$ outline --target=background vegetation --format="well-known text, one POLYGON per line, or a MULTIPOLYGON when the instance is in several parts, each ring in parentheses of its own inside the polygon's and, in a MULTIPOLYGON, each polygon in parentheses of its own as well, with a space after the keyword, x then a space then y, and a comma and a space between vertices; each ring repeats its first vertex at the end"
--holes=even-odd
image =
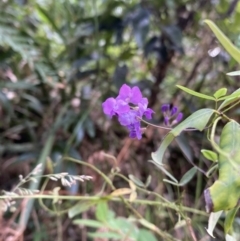
MULTIPOLYGON (((178 140, 181 144, 182 148, 186 147, 190 156, 187 161, 176 142, 169 149, 165 157, 165 164, 178 181, 195 163, 201 169, 188 184, 179 189, 161 180, 166 177, 149 162, 151 152, 157 149, 166 131, 148 127, 141 141, 129 139, 127 131, 118 124, 115 119, 109 120, 103 114, 101 104, 106 98, 117 95, 119 89, 122 84, 137 85, 148 99, 150 107, 156 111, 152 123, 159 125, 163 123, 163 117, 160 110, 162 104, 169 103, 179 106, 185 117, 200 108, 206 106, 209 102, 186 95, 174 86, 178 84, 209 94, 224 86, 230 93, 239 87, 238 81, 239 77, 230 78, 224 73, 236 70, 236 63, 221 47, 212 33, 202 21, 207 18, 213 20, 236 46, 240 46, 240 3, 235 0, 164 0, 14 0, 1 0, 0 5, 0 190, 12 191, 19 182, 19 175, 26 176, 39 164, 43 165, 40 174, 46 175, 67 172, 71 175, 91 175, 93 180, 79 183, 60 190, 61 194, 94 196, 102 190, 104 195, 108 195, 111 190, 107 188, 102 189, 104 181, 101 176, 85 164, 93 165, 111 178, 113 170, 120 169, 121 176, 114 175, 113 183, 116 188, 130 187, 121 175, 131 178, 136 185, 150 191, 139 193, 138 197, 151 203, 159 199, 153 192, 173 203, 183 205, 182 211, 187 213, 185 221, 181 223, 175 209, 167 206, 133 204, 135 208, 148 223, 137 224, 133 221, 134 213, 126 203, 116 202, 81 202, 76 206, 73 200, 63 202, 56 208, 65 209, 76 207, 70 213, 50 212, 52 202, 44 201, 45 210, 42 203, 23 200, 17 202, 14 211, 0 214, 0 240, 56 240, 110 240, 136 240, 127 236, 123 238, 119 230, 126 234, 130 227, 140 234, 138 240, 195 240, 212 240, 205 230, 208 220, 204 205, 203 191, 215 178, 207 179, 203 174, 211 165, 200 153, 201 148, 209 148, 209 144, 202 140, 204 133, 187 133, 178 140), (91 224, 72 222, 75 217, 97 221, 91 224), (115 215, 117 222, 103 228, 101 225, 115 215), (65 161, 65 156, 84 161, 82 164, 71 161, 65 161), (107 230, 121 236, 101 236, 107 230), (159 231, 154 230, 150 223, 158 227, 159 231), (190 207, 189 211, 183 207, 190 207)), ((29 182, 23 187, 34 190, 40 189, 44 183, 46 192, 61 184, 54 181, 46 183, 43 179, 40 183, 29 182)), ((220 222, 215 231, 216 240, 224 240, 223 228, 220 222)), ((232 115, 239 121, 239 109, 235 108, 232 115)), ((235 217, 235 225, 239 228, 239 218, 235 217)))

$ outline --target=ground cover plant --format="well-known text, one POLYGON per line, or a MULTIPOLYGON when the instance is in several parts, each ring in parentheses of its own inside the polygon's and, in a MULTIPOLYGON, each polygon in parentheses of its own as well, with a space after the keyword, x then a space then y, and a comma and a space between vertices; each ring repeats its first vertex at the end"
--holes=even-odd
POLYGON ((240 4, 236 1, 198 1, 184 0, 172 1, 106 0, 76 1, 8 0, 0 3, 0 214, 0 240, 125 240, 148 241, 163 240, 239 240, 239 152, 240 137, 239 120, 239 34, 240 4))

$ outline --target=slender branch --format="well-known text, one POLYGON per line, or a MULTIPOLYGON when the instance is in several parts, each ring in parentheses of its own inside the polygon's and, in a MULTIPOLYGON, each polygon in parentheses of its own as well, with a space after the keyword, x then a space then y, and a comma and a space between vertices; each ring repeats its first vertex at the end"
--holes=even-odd
MULTIPOLYGON (((156 128, 163 129, 171 131, 173 128, 160 126, 159 125, 155 125, 151 123, 150 123, 143 119, 139 117, 137 117, 138 119, 149 126, 155 127, 156 128)), ((188 132, 186 131, 200 131, 198 129, 194 128, 188 128, 182 131, 188 132)))
MULTIPOLYGON (((105 196, 101 197, 95 196, 80 196, 74 195, 76 196, 56 195, 36 194, 32 195, 24 195, 20 196, 16 195, 6 195, 0 196, 0 200, 12 198, 10 199, 52 199, 56 198, 60 200, 83 201, 95 201, 106 200, 116 202, 122 202, 122 199, 117 197, 105 196)), ((135 204, 144 205, 160 206, 172 209, 176 211, 179 211, 179 207, 173 203, 167 203, 156 201, 141 199, 137 199, 131 202, 135 204)), ((184 211, 193 213, 198 214, 204 216, 209 216, 206 212, 192 208, 184 206, 180 208, 184 211)), ((129 202, 130 200, 127 197, 123 199, 129 202)))

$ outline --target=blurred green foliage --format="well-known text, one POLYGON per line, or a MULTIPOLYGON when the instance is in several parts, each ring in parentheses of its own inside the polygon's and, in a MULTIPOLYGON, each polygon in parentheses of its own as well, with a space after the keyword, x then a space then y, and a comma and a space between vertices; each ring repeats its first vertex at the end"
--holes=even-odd
MULTIPOLYGON (((18 175, 25 174, 38 163, 44 164, 46 173, 67 171, 72 174, 87 172, 86 168, 79 167, 75 163, 63 162, 63 157, 68 156, 83 160, 92 164, 107 172, 114 165, 107 158, 99 155, 102 150, 117 157, 118 164, 124 173, 133 174, 145 182, 150 173, 154 177, 149 189, 160 192, 171 200, 176 200, 176 190, 169 185, 164 188, 157 181, 162 178, 146 162, 166 133, 149 129, 141 142, 129 142, 126 132, 113 121, 109 121, 102 113, 101 104, 106 98, 115 94, 123 83, 138 85, 148 99, 156 113, 152 123, 159 124, 163 121, 160 112, 160 104, 172 102, 180 106, 186 116, 207 104, 204 99, 196 101, 180 92, 175 85, 180 84, 193 90, 211 95, 221 87, 225 87, 232 93, 238 86, 238 77, 231 78, 222 73, 237 70, 236 63, 221 47, 212 33, 202 21, 207 18, 213 20, 226 35, 239 47, 240 5, 239 1, 179 0, 24 0, 2 0, 0 4, 0 189, 10 190, 18 180, 18 175)), ((37 203, 34 210, 30 207, 25 217, 26 231, 26 240, 46 240, 43 236, 56 237, 43 222, 52 218, 40 214, 39 207, 37 203), (31 212, 38 212, 41 225, 37 229, 31 212)), ((173 227, 178 218, 165 209, 150 207, 142 212, 147 220, 185 240, 192 240, 185 230, 176 231, 173 227)), ((204 210, 204 202, 200 197, 207 181, 199 174, 184 190, 183 204, 204 210)), ((191 167, 180 153, 178 147, 173 146, 168 155, 167 162, 178 181, 191 167)), ((203 169, 209 165, 199 154, 199 150, 207 144, 201 141, 201 133, 186 134, 184 143, 190 143, 188 149, 191 162, 199 162, 203 169)), ((76 186, 68 191, 74 194, 80 192, 84 194, 91 192, 96 193, 101 187, 96 176, 93 185, 76 186)), ((200 220, 193 215, 192 224, 199 238, 204 236, 207 219, 200 220)), ((83 240, 87 240, 84 229, 80 231, 73 228, 71 232, 63 231, 64 240, 79 240, 80 234, 83 240)), ((115 207, 116 215, 127 216, 120 207, 115 207)), ((218 240, 222 240, 223 228, 217 229, 218 240)), ((239 109, 234 109, 233 114, 238 118, 239 109)), ((124 221, 118 217, 119 224, 124 221)), ((38 190, 38 184, 33 187, 38 190)))

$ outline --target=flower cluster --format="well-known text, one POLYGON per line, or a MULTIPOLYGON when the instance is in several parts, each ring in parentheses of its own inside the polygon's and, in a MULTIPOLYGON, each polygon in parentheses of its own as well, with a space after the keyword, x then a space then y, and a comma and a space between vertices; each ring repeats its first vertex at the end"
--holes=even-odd
POLYGON ((183 116, 184 115, 180 112, 178 112, 178 108, 177 107, 172 105, 173 104, 163 104, 161 110, 163 114, 164 118, 164 122, 166 126, 172 126, 178 123, 182 120, 183 116))
POLYGON ((152 115, 154 112, 152 109, 148 108, 148 102, 147 98, 143 98, 141 91, 137 86, 132 88, 125 84, 120 88, 119 95, 115 98, 109 98, 102 104, 103 110, 105 114, 112 118, 113 115, 117 116, 119 121, 121 125, 127 127, 130 133, 129 136, 132 138, 142 139, 142 132, 139 118, 145 117, 148 119, 152 119, 152 115))

